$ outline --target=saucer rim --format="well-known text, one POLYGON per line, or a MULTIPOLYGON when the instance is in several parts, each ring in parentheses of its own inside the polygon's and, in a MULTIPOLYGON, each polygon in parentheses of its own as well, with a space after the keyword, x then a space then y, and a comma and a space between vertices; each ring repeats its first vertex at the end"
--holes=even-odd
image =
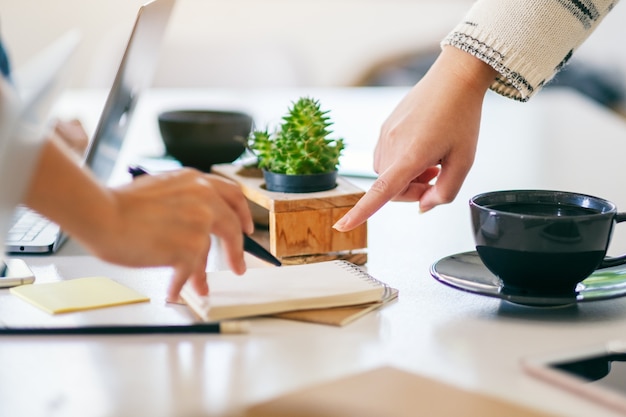
MULTIPOLYGON (((575 289, 575 296, 565 297, 547 297, 527 295, 528 296, 507 294, 502 292, 502 286, 489 285, 493 292, 482 291, 479 287, 466 288, 456 285, 445 278, 443 274, 436 269, 438 265, 455 257, 468 256, 474 257, 478 259, 485 269, 487 273, 492 275, 495 280, 500 280, 488 270, 480 260, 479 254, 475 250, 456 253, 444 257, 431 264, 430 271, 431 276, 439 282, 451 288, 465 292, 498 299, 522 306, 531 307, 549 307, 573 305, 581 303, 607 300, 619 298, 626 296, 626 287, 609 294, 597 295, 598 288, 591 289, 589 288, 575 289)), ((464 277, 454 276, 453 278, 470 284, 475 284, 478 282, 464 277)), ((479 283, 484 286, 489 284, 479 283)), ((452 275, 446 274, 451 277, 452 275)))

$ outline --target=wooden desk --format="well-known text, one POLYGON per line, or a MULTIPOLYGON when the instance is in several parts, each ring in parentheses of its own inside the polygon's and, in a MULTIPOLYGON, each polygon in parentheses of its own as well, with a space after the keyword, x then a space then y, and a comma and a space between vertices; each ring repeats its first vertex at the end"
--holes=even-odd
MULTIPOLYGON (((626 209, 626 192, 620 191, 625 172, 621 148, 626 147, 626 122, 572 93, 546 91, 527 104, 513 103, 491 95, 486 107, 479 152, 473 170, 455 202, 418 216, 416 204, 390 203, 369 220, 369 272, 400 290, 400 300, 343 328, 264 318, 253 320, 249 335, 171 336, 130 337, 2 338, 0 342, 0 416, 236 416, 247 405, 300 388, 386 364, 477 391, 484 392, 560 415, 578 417, 615 415, 594 404, 525 375, 518 364, 521 357, 576 345, 591 344, 626 335, 626 298, 585 304, 569 309, 539 309, 523 307, 450 289, 429 276, 429 266, 444 255, 473 249, 467 200, 472 194, 493 189, 543 187, 570 189, 604 196, 626 209)), ((130 132, 125 158, 161 152, 154 115, 158 109, 224 105, 249 108, 260 121, 283 113, 286 100, 297 98, 298 91, 261 91, 236 92, 212 91, 154 91, 144 97, 130 132)), ((405 91, 397 89, 367 90, 315 90, 309 92, 338 113, 350 108, 351 122, 341 116, 335 130, 348 138, 350 129, 377 137, 378 126, 405 91)), ((113 267, 90 258, 72 256, 70 244, 60 256, 27 258, 41 280, 101 274, 128 280, 142 272, 113 267)), ((154 271, 154 294, 165 294, 167 271, 154 271)), ((614 236, 618 252, 626 232, 618 227, 614 236)), ((372 180, 353 179, 366 189, 372 180)), ((0 309, 0 316, 11 313, 0 309)), ((60 109, 72 109, 69 103, 60 109)))

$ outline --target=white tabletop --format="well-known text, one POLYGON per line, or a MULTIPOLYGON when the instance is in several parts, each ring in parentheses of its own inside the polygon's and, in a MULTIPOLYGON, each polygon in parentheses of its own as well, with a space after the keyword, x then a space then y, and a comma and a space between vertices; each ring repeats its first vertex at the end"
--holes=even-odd
MULTIPOLYGON (((626 209, 626 193, 620 190, 626 169, 622 161, 622 149, 626 149, 626 122, 574 93, 548 89, 529 103, 521 105, 489 94, 476 163, 456 202, 419 216, 416 204, 389 203, 369 220, 368 272, 400 290, 399 300, 342 328, 267 318, 254 319, 248 335, 97 337, 5 337, 0 340, 0 416, 237 416, 246 406, 299 388, 387 364, 476 391, 487 393, 564 416, 611 416, 615 414, 595 404, 524 374, 519 362, 524 356, 626 337, 626 299, 592 302, 569 308, 553 309, 530 308, 455 290, 436 281, 429 274, 430 265, 444 256, 473 249, 467 199, 480 192, 505 188, 555 188, 579 191, 606 197, 626 209)), ((259 123, 281 117, 288 103, 303 93, 319 98, 337 116, 336 131, 350 143, 360 138, 373 147, 380 124, 406 91, 402 89, 330 89, 326 90, 231 91, 153 91, 143 97, 130 131, 124 157, 129 161, 142 155, 157 155, 163 151, 156 125, 156 113, 163 109, 211 107, 248 109, 259 123)), ((153 302, 159 303, 159 293, 164 294, 168 270, 132 270, 110 266, 89 257, 74 255, 80 251, 70 243, 58 256, 25 258, 42 281, 100 274, 144 287, 154 275, 153 302)), ((97 109, 99 98, 91 92, 75 92, 60 109, 63 114, 80 107, 90 122, 86 103, 97 109)), ((611 251, 623 251, 626 231, 617 227, 611 251)), ((354 179, 355 183, 367 189, 371 179, 354 179)), ((122 166, 118 178, 124 181, 122 166)))

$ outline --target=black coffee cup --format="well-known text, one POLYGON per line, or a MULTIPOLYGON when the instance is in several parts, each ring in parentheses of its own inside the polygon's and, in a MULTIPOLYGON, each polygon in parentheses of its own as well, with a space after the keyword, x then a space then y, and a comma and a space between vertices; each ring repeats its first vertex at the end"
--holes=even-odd
POLYGON ((543 296, 575 293, 576 285, 597 269, 626 263, 626 255, 607 258, 606 254, 615 224, 626 220, 626 213, 618 213, 615 204, 604 199, 578 193, 546 190, 511 190, 484 193, 469 199, 476 249, 484 265, 503 282, 503 292, 543 296))

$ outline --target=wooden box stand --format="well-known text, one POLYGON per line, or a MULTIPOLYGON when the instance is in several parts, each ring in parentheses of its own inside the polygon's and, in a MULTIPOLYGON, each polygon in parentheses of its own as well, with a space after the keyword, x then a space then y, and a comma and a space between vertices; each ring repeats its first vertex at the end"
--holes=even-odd
POLYGON ((255 168, 247 168, 230 164, 221 164, 212 166, 212 172, 228 178, 238 183, 249 201, 257 225, 254 238, 285 264, 298 264, 337 259, 344 259, 359 265, 365 264, 367 260, 367 222, 349 232, 338 232, 331 226, 344 215, 365 193, 344 178, 338 177, 336 189, 312 193, 290 193, 272 192, 265 189, 264 181, 261 171, 255 168))

